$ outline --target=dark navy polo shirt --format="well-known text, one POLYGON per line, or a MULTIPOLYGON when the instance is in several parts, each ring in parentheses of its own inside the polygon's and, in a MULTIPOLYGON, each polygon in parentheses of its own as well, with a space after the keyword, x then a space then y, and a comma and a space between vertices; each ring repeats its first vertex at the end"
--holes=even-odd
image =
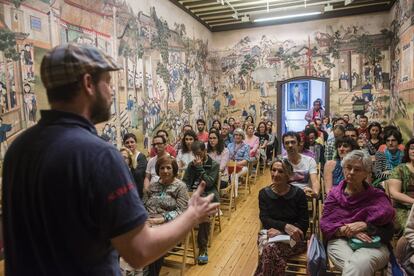
POLYGON ((118 260, 118 255, 112 246, 110 240, 145 223, 147 214, 139 198, 131 175, 122 157, 116 148, 98 137, 94 126, 83 117, 70 113, 49 110, 41 112, 42 118, 39 123, 24 132, 10 146, 5 158, 3 170, 3 207, 6 275, 121 275, 118 260))

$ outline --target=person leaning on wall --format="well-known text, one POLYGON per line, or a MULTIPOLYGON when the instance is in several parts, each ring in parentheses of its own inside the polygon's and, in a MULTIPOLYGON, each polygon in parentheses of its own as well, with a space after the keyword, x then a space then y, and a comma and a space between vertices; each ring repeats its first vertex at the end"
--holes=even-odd
POLYGON ((196 225, 204 221, 216 211, 217 204, 210 203, 213 196, 201 197, 205 185, 200 185, 189 201, 187 210, 173 221, 152 229, 145 223, 148 216, 138 195, 132 176, 119 151, 98 136, 94 125, 110 119, 111 93, 111 72, 121 69, 113 59, 90 45, 65 44, 56 47, 45 55, 41 64, 41 78, 46 90, 51 109, 42 111, 39 123, 22 133, 11 145, 5 157, 3 171, 3 206, 5 269, 5 275, 121 275, 118 259, 119 254, 133 267, 142 267, 156 260, 181 240, 196 225))

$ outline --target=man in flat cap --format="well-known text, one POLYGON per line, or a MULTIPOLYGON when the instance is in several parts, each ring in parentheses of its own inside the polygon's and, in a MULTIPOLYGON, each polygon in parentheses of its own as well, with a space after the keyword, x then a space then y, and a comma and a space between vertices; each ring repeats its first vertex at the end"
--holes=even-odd
POLYGON ((3 169, 3 208, 6 275, 121 275, 118 260, 119 254, 134 267, 142 267, 157 259, 181 240, 189 230, 215 212, 217 205, 211 203, 212 197, 200 198, 204 186, 197 191, 190 201, 187 211, 175 220, 156 228, 146 226, 147 214, 139 198, 133 179, 117 149, 104 141, 98 136, 94 124, 109 120, 111 101, 111 72, 120 69, 113 59, 92 46, 67 44, 55 48, 44 56, 41 66, 41 77, 46 90, 51 109, 42 111, 40 122, 16 138, 6 154, 3 169))

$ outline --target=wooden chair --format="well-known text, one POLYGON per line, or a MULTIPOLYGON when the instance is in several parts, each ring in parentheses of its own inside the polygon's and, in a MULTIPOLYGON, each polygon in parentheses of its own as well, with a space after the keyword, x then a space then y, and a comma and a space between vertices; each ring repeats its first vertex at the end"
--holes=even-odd
POLYGON ((169 256, 180 256, 182 257, 181 264, 181 270, 180 275, 185 275, 185 270, 187 263, 188 265, 187 258, 191 258, 194 265, 198 264, 197 263, 196 247, 195 238, 195 232, 193 228, 186 236, 184 240, 184 245, 180 244, 181 245, 178 245, 168 252, 168 256, 164 259, 168 262, 172 261, 175 262, 175 258, 174 260, 168 257, 169 256), (191 244, 192 248, 188 247, 190 242, 191 242, 191 244))
MULTIPOLYGON (((227 206, 228 208, 227 209, 229 214, 229 218, 230 220, 232 211, 237 209, 237 207, 235 199, 235 175, 233 175, 230 179, 227 187, 221 190, 219 185, 218 187, 220 192, 220 195, 227 195, 227 197, 221 197, 221 202, 220 206, 227 206)), ((236 170, 236 164, 238 164, 234 161, 230 161, 227 163, 227 167, 233 167, 233 174, 235 174, 236 170)))
MULTIPOLYGON (((327 250, 326 249, 327 257, 327 263, 326 272, 332 275, 341 275, 342 273, 334 264, 332 261, 329 257, 327 250)), ((319 220, 322 216, 323 210, 323 205, 322 201, 319 201, 318 208, 318 214, 319 220)), ((380 274, 378 275, 385 276, 385 274, 386 276, 387 266, 382 269, 378 271, 375 272, 375 275, 380 274)), ((319 237, 322 242, 323 239, 323 235, 321 229, 320 231, 320 227, 318 227, 318 231, 319 237)))
POLYGON ((258 160, 253 161, 249 162, 248 166, 249 176, 248 178, 250 183, 251 180, 252 184, 255 184, 257 179, 257 176, 259 172, 260 166, 260 161, 258 160), (253 168, 255 168, 255 172, 253 172, 253 168))
MULTIPOLYGON (((209 247, 210 247, 213 241, 214 233, 214 232, 217 225, 220 233, 221 231, 221 216, 220 211, 221 213, 220 206, 217 208, 217 212, 212 216, 211 215, 210 222, 211 224, 210 228, 209 247)), ((219 175, 217 183, 217 191, 220 191, 221 181, 221 173, 219 173, 219 175)))
MULTIPOLYGON (((292 256, 287 259, 287 263, 285 271, 287 273, 297 275, 307 275, 307 252, 305 252, 300 254, 292 256)), ((310 232, 305 234, 308 239, 309 239, 311 235, 317 232, 319 227, 318 215, 318 211, 317 206, 318 206, 318 202, 316 198, 308 198, 308 211, 310 216, 309 221, 310 222, 308 232, 310 232)), ((306 241, 309 247, 309 240, 306 241)))

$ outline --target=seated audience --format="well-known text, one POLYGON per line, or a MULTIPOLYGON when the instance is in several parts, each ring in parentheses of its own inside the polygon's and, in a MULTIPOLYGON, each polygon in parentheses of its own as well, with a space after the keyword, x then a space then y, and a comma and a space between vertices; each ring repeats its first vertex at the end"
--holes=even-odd
POLYGON ((332 126, 331 121, 329 116, 325 116, 324 118, 323 116, 322 126, 321 128, 329 134, 331 132, 332 128, 332 126))
POLYGON ((250 162, 250 147, 243 141, 245 137, 244 131, 240 128, 234 130, 233 134, 234 142, 229 144, 227 148, 228 148, 229 152, 229 159, 237 162, 237 166, 241 169, 236 173, 235 184, 235 196, 238 197, 238 190, 239 178, 244 175, 248 174, 248 162, 250 162))
POLYGON ((317 142, 316 142, 318 138, 318 131, 313 127, 309 127, 304 131, 305 139, 304 148, 307 149, 312 152, 316 163, 320 163, 323 168, 324 162, 325 164, 324 155, 324 149, 323 145, 317 142))
MULTIPOLYGON (((309 150, 309 144, 306 143, 306 139, 305 134, 302 130, 301 132, 298 132, 300 139, 298 146, 298 152, 303 155, 310 157, 315 160, 315 154, 313 151, 309 150)), ((286 156, 286 153, 283 155, 286 156)))
POLYGON ((387 181, 387 183, 392 200, 393 198, 394 207, 396 210, 398 226, 402 231, 406 223, 409 212, 414 202, 414 137, 407 142, 405 148, 404 157, 402 163, 394 168, 391 172, 387 181))
POLYGON ((187 131, 183 136, 181 143, 182 146, 177 155, 177 160, 179 167, 180 170, 185 170, 190 162, 194 159, 194 156, 191 150, 191 146, 193 142, 197 140, 197 136, 195 132, 193 131, 187 131))
MULTIPOLYGON (((219 175, 220 165, 211 158, 207 153, 205 144, 201 141, 196 141, 192 144, 191 149, 195 157, 193 161, 191 161, 184 174, 183 181, 187 186, 189 192, 193 191, 197 189, 200 183, 204 181, 206 183, 204 193, 202 196, 206 196, 212 192, 214 195, 213 202, 219 202, 219 195, 217 189, 217 184, 219 175)), ((197 240, 199 251, 198 259, 198 264, 208 264, 208 259, 207 248, 210 229, 210 220, 199 225, 197 240)))
POLYGON ((277 156, 278 149, 279 145, 279 142, 277 138, 276 132, 273 132, 273 125, 272 121, 267 121, 267 132, 269 136, 269 141, 267 145, 267 148, 266 153, 269 161, 272 160, 273 156, 277 156))
POLYGON ((414 206, 410 211, 405 228, 404 236, 399 239, 396 250, 396 255, 399 260, 402 267, 408 275, 414 275, 414 206))
POLYGON ((133 177, 137 186, 137 190, 140 197, 142 200, 143 193, 145 173, 146 172, 147 162, 146 156, 144 154, 137 150, 137 139, 134 133, 126 133, 123 138, 123 146, 129 149, 132 155, 131 158, 131 162, 130 166, 133 177))
POLYGON ((293 175, 291 179, 291 184, 300 188, 304 190, 307 195, 315 197, 319 194, 320 189, 320 185, 319 181, 317 177, 317 168, 315 160, 313 158, 299 153, 299 145, 300 137, 298 133, 290 131, 287 132, 282 135, 282 142, 287 153, 287 158, 290 163, 293 167, 293 175))
MULTIPOLYGON (((333 126, 332 137, 330 140, 329 137, 327 143, 326 141, 325 154, 325 162, 329 161, 330 160, 334 160, 336 156, 334 156, 335 154, 335 140, 339 138, 339 137, 343 137, 345 134, 345 127, 340 124, 333 126)), ((343 121, 343 119, 339 119, 342 121, 343 121)))
MULTIPOLYGON (((155 171, 159 177, 157 181, 151 184, 144 194, 143 203, 149 214, 148 223, 152 226, 154 226, 168 222, 174 219, 184 212, 188 204, 189 197, 186 185, 180 180, 176 178, 178 171, 178 166, 176 161, 172 156, 165 155, 156 160, 155 171)), ((148 266, 149 275, 154 276, 159 275, 160 270, 163 263, 163 257, 148 266)))
POLYGON ((221 122, 218 120, 214 120, 212 123, 212 127, 214 127, 217 131, 218 129, 219 134, 221 131, 221 122))
POLYGON ((234 125, 235 123, 235 119, 233 117, 229 117, 227 121, 227 123, 230 127, 230 133, 233 134, 233 132, 235 129, 234 125))
POLYGON ((259 199, 260 219, 263 230, 260 231, 258 243, 259 247, 259 260, 255 275, 259 276, 278 275, 285 275, 286 259, 293 255, 301 253, 306 251, 306 246, 305 235, 309 226, 308 208, 306 196, 302 189, 289 184, 289 180, 293 173, 293 169, 290 163, 285 160, 276 159, 270 167, 271 177, 271 184, 259 191, 259 199), (268 239, 283 234, 289 235, 296 243, 292 248, 289 244, 278 242, 268 242, 268 239))
POLYGON ((253 134, 259 138, 259 147, 258 152, 261 159, 265 161, 267 159, 266 154, 266 150, 269 140, 269 136, 267 132, 267 127, 265 122, 259 122, 256 132, 253 134))
POLYGON ((226 123, 224 123, 221 130, 221 137, 224 143, 225 147, 229 146, 227 145, 233 142, 233 137, 232 133, 230 133, 231 128, 229 127, 231 126, 226 123))
POLYGON ((208 133, 205 129, 206 125, 205 121, 202 119, 198 119, 196 122, 198 132, 197 134, 197 138, 198 140, 203 142, 206 143, 208 142, 208 133))
POLYGON ((336 150, 336 160, 329 160, 326 164, 324 168, 324 182, 326 194, 328 194, 332 188, 338 186, 340 182, 344 180, 343 170, 341 164, 344 157, 350 152, 354 150, 358 149, 358 147, 353 139, 346 137, 342 137, 337 139, 335 144, 336 150))
POLYGON ((383 141, 381 138, 382 129, 381 125, 377 122, 372 122, 368 127, 369 139, 368 139, 366 144, 366 148, 373 161, 375 161, 375 155, 379 148, 383 143, 383 141))
MULTIPOLYGON (((176 157, 177 153, 175 147, 169 144, 169 137, 167 131, 161 129, 156 132, 156 135, 162 136, 164 137, 166 141, 166 145, 165 149, 171 156, 176 157)), ((150 157, 154 157, 156 154, 155 147, 151 147, 150 153, 150 157)))
POLYGON ((345 137, 349 137, 353 139, 356 143, 357 142, 358 136, 358 131, 353 125, 349 124, 345 129, 345 133, 344 135, 345 137))
POLYGON ((183 126, 181 132, 176 138, 176 142, 175 147, 174 147, 177 153, 182 147, 181 143, 184 133, 191 130, 192 131, 193 131, 193 127, 191 125, 187 124, 183 126))
POLYGON ((305 120, 309 123, 313 121, 317 118, 321 119, 324 118, 325 114, 325 111, 322 106, 322 100, 320 99, 318 99, 313 102, 313 108, 309 109, 305 115, 305 120))
POLYGON ((359 117, 359 127, 357 128, 358 134, 358 136, 364 138, 362 139, 368 140, 369 138, 368 120, 368 117, 364 115, 363 115, 359 117))
POLYGON ((392 128, 385 132, 384 133, 384 140, 386 144, 386 148, 383 152, 379 151, 376 152, 375 159, 374 174, 375 178, 374 185, 377 185, 383 181, 388 179, 388 177, 392 170, 401 163, 404 155, 404 151, 399 149, 398 145, 402 142, 402 136, 400 132, 396 129, 392 128))
POLYGON ((209 156, 215 161, 219 164, 220 168, 221 177, 221 181, 220 188, 223 189, 228 186, 229 179, 227 167, 227 163, 229 160, 229 151, 226 147, 225 149, 224 143, 220 136, 218 132, 210 132, 209 135, 209 141, 207 145, 207 151, 209 156))
POLYGON ((370 175, 372 168, 372 162, 370 157, 361 150, 354 150, 346 155, 342 161, 343 171, 345 178, 339 185, 331 190, 325 201, 320 226, 325 239, 328 243, 327 252, 329 257, 337 268, 342 271, 342 275, 359 276, 374 275, 375 271, 383 268, 387 265, 389 257, 389 252, 387 246, 393 235, 393 221, 395 213, 388 197, 383 191, 373 187, 364 180, 370 175), (355 238, 359 240, 363 243, 360 248, 353 250, 349 244, 351 238, 355 238), (379 236, 380 240, 377 244, 369 245, 375 241, 379 236))
POLYGON ((152 141, 152 146, 155 147, 157 155, 149 159, 146 169, 146 175, 144 181, 144 190, 148 189, 149 185, 158 181, 159 177, 156 171, 156 163, 158 159, 164 156, 169 156, 169 155, 165 150, 166 141, 164 137, 162 136, 154 136, 152 141))
POLYGON ((246 136, 244 140, 244 141, 250 148, 249 154, 250 158, 251 161, 255 161, 257 159, 258 151, 260 144, 259 136, 258 138, 255 134, 254 136, 254 125, 251 123, 247 123, 246 128, 246 136))

